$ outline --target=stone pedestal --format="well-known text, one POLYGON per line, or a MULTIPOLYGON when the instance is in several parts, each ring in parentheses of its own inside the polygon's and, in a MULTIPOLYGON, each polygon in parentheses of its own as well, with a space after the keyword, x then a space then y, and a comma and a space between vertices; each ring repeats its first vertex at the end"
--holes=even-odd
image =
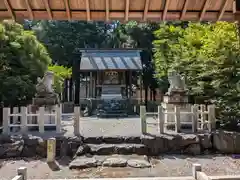
MULTIPOLYGON (((169 112, 174 112, 175 106, 178 106, 181 113, 182 112, 191 112, 191 104, 188 104, 188 97, 185 92, 181 91, 182 92, 176 92, 173 92, 164 96, 162 106, 165 110, 166 114, 164 115, 165 122, 167 125, 166 127, 169 129, 174 129, 175 125, 173 124, 169 124, 169 123, 174 122, 175 122, 175 117, 174 113, 170 114, 167 114, 169 112), (168 121, 168 124, 167 123, 168 121)), ((180 114, 181 129, 182 128, 191 128, 192 126, 193 125, 189 124, 192 120, 191 115, 189 114, 180 114)))

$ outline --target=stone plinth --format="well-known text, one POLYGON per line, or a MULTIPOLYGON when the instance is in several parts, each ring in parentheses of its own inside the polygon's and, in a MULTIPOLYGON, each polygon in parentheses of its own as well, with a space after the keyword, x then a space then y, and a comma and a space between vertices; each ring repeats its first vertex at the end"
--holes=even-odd
POLYGON ((188 96, 184 94, 184 95, 179 94, 181 93, 177 93, 175 94, 169 95, 165 95, 163 98, 163 102, 169 104, 184 104, 188 103, 188 96))
MULTIPOLYGON (((182 90, 183 91, 173 91, 164 96, 162 106, 165 110, 166 113, 164 119, 165 117, 165 123, 175 122, 175 115, 173 114, 166 114, 169 112, 174 112, 175 110, 175 106, 178 106, 181 113, 182 112, 191 112, 191 106, 192 105, 188 104, 188 96, 186 95, 186 91, 182 90)), ((189 114, 181 114, 180 112, 180 116, 181 128, 190 128, 193 126, 190 124, 184 122, 192 122, 192 116, 189 114)), ((170 124, 166 126, 168 127, 166 128, 172 129, 176 126, 174 124, 170 124)))
POLYGON ((59 101, 57 97, 51 97, 53 98, 49 97, 35 97, 37 98, 33 98, 33 105, 35 105, 39 107, 44 106, 52 106, 58 104, 59 101))

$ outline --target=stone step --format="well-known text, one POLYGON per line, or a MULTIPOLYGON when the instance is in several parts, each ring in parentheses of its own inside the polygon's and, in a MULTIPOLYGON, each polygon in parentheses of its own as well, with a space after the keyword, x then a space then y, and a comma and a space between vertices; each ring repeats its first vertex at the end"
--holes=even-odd
POLYGON ((123 154, 125 155, 130 154, 147 155, 148 153, 148 149, 145 145, 141 144, 85 144, 81 146, 80 146, 77 151, 75 155, 75 157, 77 156, 81 156, 85 154, 104 155, 119 154, 123 154))
POLYGON ((119 136, 112 137, 102 136, 98 136, 94 137, 85 137, 83 138, 83 142, 86 144, 103 144, 101 143, 110 144, 119 144, 123 143, 128 144, 128 143, 133 144, 141 144, 142 142, 142 140, 140 136, 131 136, 127 137, 119 136))
POLYGON ((151 164, 146 156, 128 155, 120 155, 102 156, 95 155, 93 156, 83 156, 75 158, 69 165, 69 168, 72 169, 79 169, 92 168, 100 166, 107 167, 124 167, 128 166, 134 168, 149 168, 152 166, 151 164))

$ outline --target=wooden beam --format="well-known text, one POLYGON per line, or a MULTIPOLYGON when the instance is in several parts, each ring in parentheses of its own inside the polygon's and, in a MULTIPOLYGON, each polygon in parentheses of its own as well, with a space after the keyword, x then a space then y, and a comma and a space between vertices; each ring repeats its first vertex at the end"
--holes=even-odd
POLYGON ((147 20, 147 16, 150 2, 149 0, 145 0, 145 5, 144 10, 143 21, 146 21, 147 20))
POLYGON ((220 21, 224 13, 229 2, 229 0, 225 0, 225 3, 223 5, 218 17, 218 21, 220 21))
POLYGON ((86 9, 87 21, 90 21, 91 20, 90 9, 90 5, 89 0, 84 1, 86 2, 86 9))
POLYGON ((69 0, 64 0, 65 5, 66 9, 67 17, 68 15, 68 20, 71 20, 71 13, 69 4, 69 0))
POLYGON ((184 6, 182 11, 180 20, 183 20, 186 13, 189 1, 190 0, 185 0, 184 6))
POLYGON ((165 0, 165 4, 163 13, 162 20, 165 21, 166 20, 167 10, 168 12, 168 7, 170 3, 170 0, 165 0))
MULTIPOLYGON (((38 10, 40 11, 34 10, 33 9, 34 19, 49 20, 49 18, 48 14, 46 10, 38 10)), ((52 10, 52 15, 53 13, 54 20, 68 20, 68 18, 65 11, 56 10, 52 10)), ((104 21, 106 17, 105 11, 101 12, 91 12, 91 20, 102 21, 104 21)), ((185 21, 199 21, 199 12, 189 12, 191 11, 187 12, 184 18, 185 21)), ((84 11, 80 12, 73 11, 71 14, 72 18, 72 20, 86 20, 86 14, 84 11)), ((124 20, 125 16, 125 12, 111 12, 110 10, 109 15, 110 20, 113 19, 120 20, 124 20)), ((216 21, 219 14, 218 12, 206 12, 204 18, 204 20, 209 21, 216 21)), ((148 14, 148 20, 155 21, 159 21, 159 17, 162 16, 162 12, 153 12, 149 11, 148 14)), ((143 12, 131 12, 130 10, 129 15, 129 20, 141 20, 143 17, 143 12)), ((19 20, 22 19, 28 19, 29 14, 27 10, 23 10, 19 11, 15 11, 15 15, 19 20)), ((231 12, 226 11, 223 15, 222 20, 230 22, 234 22, 235 18, 234 14, 231 12)), ((181 16, 181 12, 173 12, 169 11, 167 17, 168 19, 175 20, 179 20, 181 16)), ((10 17, 7 10, 1 11, 0 9, 0 20, 2 19, 6 19, 10 17)))
POLYGON ((105 0, 106 10, 106 21, 109 21, 109 0, 105 0))
POLYGON ((233 13, 236 13, 236 1, 234 0, 233 3, 233 13))
POLYGON ((47 0, 43 0, 44 2, 45 7, 48 14, 50 20, 54 19, 53 18, 52 12, 50 8, 49 1, 47 0))
POLYGON ((205 3, 200 16, 199 21, 203 21, 202 20, 207 9, 208 4, 209 0, 205 0, 205 3))
POLYGON ((125 21, 128 21, 129 17, 129 0, 126 0, 125 3, 126 7, 125 8, 125 21))
POLYGON ((27 6, 27 11, 29 12, 29 16, 32 21, 34 18, 31 6, 30 5, 29 0, 25 0, 26 8, 27 6))
POLYGON ((12 19, 15 20, 16 20, 16 18, 11 6, 12 5, 10 5, 8 0, 4 0, 5 5, 7 9, 8 13, 10 13, 12 19))

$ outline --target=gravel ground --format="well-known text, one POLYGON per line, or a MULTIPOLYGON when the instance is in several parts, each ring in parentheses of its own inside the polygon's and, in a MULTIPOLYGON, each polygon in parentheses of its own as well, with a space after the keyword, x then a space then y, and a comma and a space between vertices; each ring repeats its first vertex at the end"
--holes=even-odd
POLYGON ((240 159, 232 159, 231 157, 222 155, 217 155, 213 156, 209 155, 193 157, 184 156, 180 155, 174 156, 163 156, 150 160, 152 167, 144 169, 128 168, 130 167, 122 168, 109 168, 105 167, 93 168, 81 170, 69 170, 68 165, 69 162, 68 159, 60 160, 58 161, 60 165, 60 170, 54 171, 45 163, 45 159, 32 159, 4 160, 0 160, 0 180, 8 180, 12 178, 16 175, 16 171, 19 167, 23 166, 27 167, 28 173, 28 178, 33 179, 42 179, 79 178, 102 178, 106 177, 110 178, 117 177, 119 178, 124 177, 139 177, 146 176, 144 177, 175 176, 191 176, 191 167, 192 163, 198 163, 202 164, 204 172, 208 175, 231 175, 236 174, 240 175, 240 159))

